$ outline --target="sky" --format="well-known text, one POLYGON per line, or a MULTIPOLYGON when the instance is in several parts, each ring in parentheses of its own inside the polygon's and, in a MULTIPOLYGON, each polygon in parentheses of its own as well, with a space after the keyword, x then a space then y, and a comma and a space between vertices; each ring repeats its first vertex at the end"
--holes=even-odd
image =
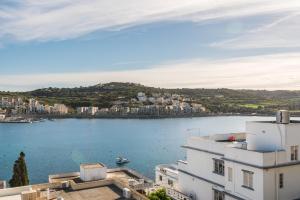
POLYGON ((0 0, 0 91, 25 91, 47 87, 69 87, 86 86, 114 81, 139 83, 150 86, 172 88, 217 88, 278 90, 283 89, 300 90, 300 0, 283 1, 279 0, 158 0, 0 0))

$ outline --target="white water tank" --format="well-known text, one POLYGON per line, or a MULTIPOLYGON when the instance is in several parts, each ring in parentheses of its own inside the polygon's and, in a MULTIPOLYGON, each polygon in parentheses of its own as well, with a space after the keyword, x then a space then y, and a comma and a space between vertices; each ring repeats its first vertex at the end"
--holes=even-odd
POLYGON ((100 163, 90 163, 86 164, 81 164, 80 167, 80 179, 83 181, 93 181, 102 180, 106 179, 107 175, 107 168, 104 164, 100 163))
POLYGON ((285 110, 279 110, 276 115, 276 122, 279 124, 289 124, 290 122, 290 115, 289 111, 285 110))

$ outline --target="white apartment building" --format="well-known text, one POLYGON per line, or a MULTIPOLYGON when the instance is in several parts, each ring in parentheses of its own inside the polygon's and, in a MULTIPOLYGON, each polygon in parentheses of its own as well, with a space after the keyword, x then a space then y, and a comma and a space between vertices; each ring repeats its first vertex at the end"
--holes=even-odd
POLYGON ((300 131, 300 121, 290 121, 289 115, 288 111, 279 111, 277 115, 276 121, 268 121, 246 122, 246 133, 226 134, 222 134, 198 137, 191 137, 183 147, 186 149, 186 161, 178 161, 178 191, 196 200, 291 200, 300 198, 300 163, 299 159, 300 131))
POLYGON ((178 170, 177 165, 166 164, 162 164, 155 167, 155 183, 166 188, 172 188, 178 190, 178 170))
POLYGON ((137 95, 137 99, 141 102, 143 102, 147 101, 147 97, 145 93, 141 92, 140 91, 137 95))
POLYGON ((68 107, 63 104, 54 104, 53 108, 53 112, 54 112, 58 114, 67 114, 68 112, 68 107))

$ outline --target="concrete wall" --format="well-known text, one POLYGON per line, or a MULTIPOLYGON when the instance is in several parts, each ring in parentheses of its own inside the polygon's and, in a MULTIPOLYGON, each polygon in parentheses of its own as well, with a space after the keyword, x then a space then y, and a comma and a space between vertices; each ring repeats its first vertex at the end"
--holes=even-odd
POLYGON ((271 200, 275 199, 282 200, 289 200, 296 199, 300 198, 300 192, 299 188, 300 178, 300 166, 290 166, 282 168, 275 169, 269 170, 264 170, 264 191, 265 189, 264 198, 266 200, 271 200), (284 184, 283 188, 279 188, 279 174, 283 172, 284 180, 284 184))
POLYGON ((247 122, 246 125, 246 130, 247 134, 246 138, 247 142, 247 148, 250 150, 261 150, 270 151, 279 150, 283 148, 282 146, 285 142, 285 126, 287 125, 281 124, 272 123, 252 122, 247 122))
POLYGON ((81 180, 86 181, 92 181, 105 179, 107 174, 107 168, 105 167, 94 167, 92 168, 80 166, 80 176, 81 180))
POLYGON ((22 187, 18 187, 12 188, 1 189, 0 192, 0 197, 9 196, 22 194, 20 193, 24 191, 29 191, 31 187, 32 186, 26 186, 22 187))
POLYGON ((213 173, 214 169, 214 159, 222 159, 222 156, 220 156, 204 152, 187 149, 187 162, 188 162, 187 166, 188 172, 201 177, 223 185, 225 184, 224 180, 224 176, 217 174, 213 173))
POLYGON ((193 200, 213 200, 213 189, 212 191, 213 185, 210 184, 206 182, 192 177, 181 172, 179 172, 179 191, 180 191, 188 196, 193 196, 193 200))
POLYGON ((263 170, 261 169, 255 168, 235 163, 226 161, 225 164, 225 172, 228 172, 228 167, 232 167, 233 173, 232 182, 228 182, 228 173, 224 173, 226 174, 225 179, 226 180, 225 187, 226 190, 235 195, 241 197, 245 199, 261 200, 265 200, 263 194, 264 190, 263 185, 264 187, 263 170), (253 172, 253 190, 243 187, 243 170, 245 170, 253 172))
POLYGON ((155 167, 155 183, 166 188, 172 188, 177 190, 178 188, 178 169, 177 171, 178 165, 167 165, 163 164, 155 167), (171 185, 170 186, 169 181, 173 181, 173 185, 171 185), (161 178, 162 180, 159 179, 161 178))

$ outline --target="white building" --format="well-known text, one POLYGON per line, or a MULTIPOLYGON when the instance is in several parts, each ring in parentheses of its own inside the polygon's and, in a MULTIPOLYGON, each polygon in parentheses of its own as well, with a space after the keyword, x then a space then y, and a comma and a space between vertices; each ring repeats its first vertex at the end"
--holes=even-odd
POLYGON ((67 114, 68 112, 68 107, 63 104, 54 104, 53 108, 53 112, 59 114, 67 114))
POLYGON ((98 112, 99 108, 97 107, 89 107, 88 112, 88 114, 93 115, 94 115, 98 112))
POLYGON ((137 95, 137 99, 141 102, 143 102, 147 101, 147 97, 145 93, 141 92, 140 91, 137 95))
POLYGON ((173 188, 177 190, 178 190, 178 170, 177 165, 161 164, 163 165, 160 165, 156 166, 155 171, 155 183, 166 188, 173 188))
POLYGON ((290 200, 300 198, 300 164, 298 151, 300 143, 300 121, 290 121, 288 111, 280 111, 275 121, 246 122, 246 133, 228 134, 222 134, 198 137, 192 137, 188 139, 187 144, 182 147, 186 149, 186 161, 178 161, 178 190, 195 200, 230 200, 234 199, 243 200, 290 200))
POLYGON ((90 164, 81 164, 80 167, 80 179, 83 181, 91 181, 102 180, 106 178, 107 174, 107 168, 104 164, 100 163, 94 163, 90 164))

